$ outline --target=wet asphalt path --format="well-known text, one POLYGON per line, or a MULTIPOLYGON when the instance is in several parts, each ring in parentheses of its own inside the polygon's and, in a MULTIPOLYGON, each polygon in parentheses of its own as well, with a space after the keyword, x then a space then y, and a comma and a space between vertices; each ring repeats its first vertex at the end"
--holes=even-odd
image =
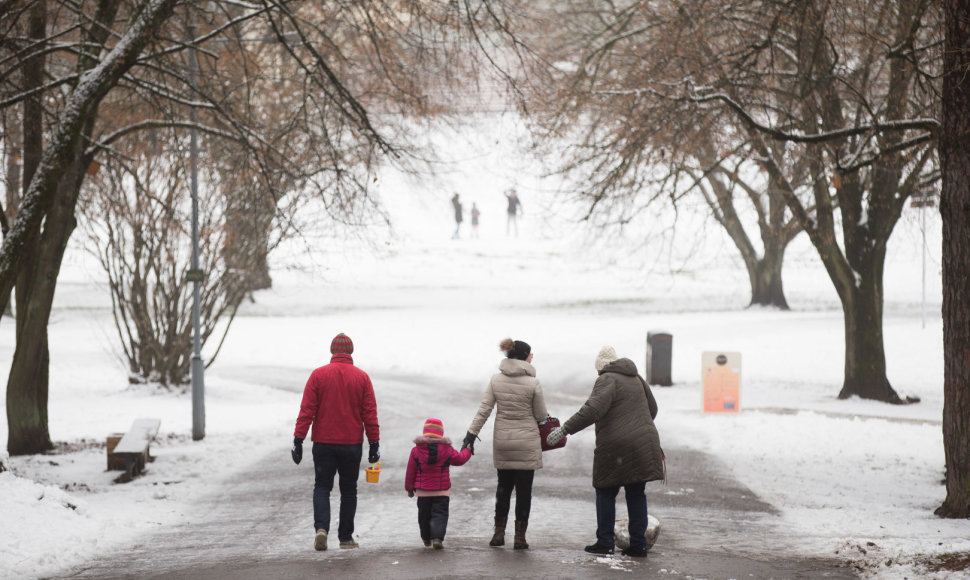
MULTIPOLYGON (((581 549, 594 539, 595 515, 590 477, 593 437, 571 437, 567 448, 545 454, 545 467, 536 475, 528 551, 488 548, 492 519, 494 478, 487 432, 470 464, 452 470, 453 482, 451 516, 444 551, 425 550, 418 536, 414 503, 403 493, 403 469, 415 428, 415 403, 433 392, 440 394, 439 385, 418 384, 412 377, 378 377, 385 386, 399 380, 401 388, 381 392, 382 438, 385 442, 381 482, 375 486, 360 479, 356 534, 361 547, 355 550, 339 550, 333 537, 329 551, 315 552, 312 546, 312 460, 307 447, 304 463, 297 468, 289 459, 288 442, 223 483, 218 493, 198 499, 182 525, 133 539, 133 544, 66 572, 57 578, 260 579, 323 578, 619 578, 640 577, 735 579, 786 579, 855 578, 851 570, 834 560, 787 557, 783 546, 791 541, 776 510, 731 477, 718 459, 667 440, 669 484, 650 483, 647 488, 650 514, 661 520, 660 538, 646 559, 591 556, 581 549)), ((443 417, 447 433, 458 440, 474 409, 459 389, 455 389, 455 410, 443 417)), ((626 516, 622 493, 618 499, 618 517, 626 516)), ((511 521, 507 537, 511 545, 511 521)))

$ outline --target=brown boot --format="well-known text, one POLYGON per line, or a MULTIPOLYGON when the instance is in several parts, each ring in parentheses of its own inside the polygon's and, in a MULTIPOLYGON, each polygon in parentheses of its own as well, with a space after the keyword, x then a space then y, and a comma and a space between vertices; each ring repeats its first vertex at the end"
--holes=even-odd
POLYGON ((507 518, 503 518, 495 517, 494 533, 492 538, 489 543, 489 547, 499 547, 504 546, 504 535, 507 522, 507 518))
POLYGON ((528 520, 515 520, 514 550, 519 550, 530 549, 525 536, 528 525, 528 520))

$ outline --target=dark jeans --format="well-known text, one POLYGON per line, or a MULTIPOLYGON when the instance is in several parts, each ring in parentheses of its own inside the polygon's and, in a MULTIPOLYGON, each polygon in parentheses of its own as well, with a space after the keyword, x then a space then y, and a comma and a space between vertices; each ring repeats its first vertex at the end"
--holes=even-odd
POLYGON ((515 519, 521 521, 528 521, 531 509, 532 487, 535 470, 510 470, 498 469, 498 482, 496 492, 496 500, 495 517, 501 519, 507 519, 510 510, 511 496, 514 489, 516 497, 515 519))
POLYGON ((362 455, 362 445, 358 444, 347 445, 319 443, 314 442, 312 448, 315 471, 315 484, 313 496, 314 518, 315 530, 323 529, 329 532, 331 516, 330 505, 330 494, 333 488, 334 477, 339 474, 340 503, 338 537, 339 541, 351 541, 354 528, 354 520, 357 504, 357 483, 362 455))
MULTIPOLYGON (((647 526, 647 502, 645 494, 645 482, 623 484, 629 519, 630 546, 634 549, 647 549, 645 534, 647 526)), ((597 544, 611 547, 615 545, 614 531, 616 516, 615 501, 621 486, 603 488, 596 488, 597 536, 597 544)))
POLYGON ((430 497, 417 497, 419 531, 422 539, 426 541, 434 539, 444 540, 445 536, 449 514, 449 506, 450 498, 447 496, 434 496, 430 497))

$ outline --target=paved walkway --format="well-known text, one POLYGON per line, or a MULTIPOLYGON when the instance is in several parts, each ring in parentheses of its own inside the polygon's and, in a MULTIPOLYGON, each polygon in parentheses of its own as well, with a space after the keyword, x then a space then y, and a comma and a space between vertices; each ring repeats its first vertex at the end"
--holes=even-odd
MULTIPOLYGON (((403 470, 415 426, 416 401, 427 401, 432 393, 441 394, 441 385, 421 385, 407 377, 382 377, 382 439, 397 446, 384 445, 384 471, 379 485, 360 483, 356 532, 361 548, 354 550, 339 550, 333 537, 331 550, 317 552, 312 549, 312 458, 307 448, 302 466, 293 466, 285 441, 278 452, 259 460, 222 485, 218 493, 199 499, 182 525, 136 539, 132 545, 59 576, 64 578, 267 579, 392 577, 396 579, 444 577, 477 578, 603 578, 654 577, 736 579, 854 578, 853 572, 836 561, 788 557, 791 537, 783 528, 778 512, 733 479, 717 458, 665 442, 670 480, 667 487, 652 482, 647 488, 650 513, 661 520, 662 532, 648 558, 594 557, 581 549, 594 540, 595 516, 591 478, 592 437, 572 437, 566 448, 545 454, 545 467, 536 475, 528 551, 489 548, 495 483, 488 442, 479 443, 479 452, 468 465, 453 469, 452 509, 444 551, 425 550, 418 537, 414 502, 403 493, 403 470), (400 381, 399 389, 390 388, 394 380, 400 381)), ((453 389, 454 418, 445 419, 446 433, 457 438, 476 407, 466 391, 453 389)), ((618 517, 626 516, 622 493, 618 499, 618 517)), ((336 489, 332 505, 336 515, 336 489)))

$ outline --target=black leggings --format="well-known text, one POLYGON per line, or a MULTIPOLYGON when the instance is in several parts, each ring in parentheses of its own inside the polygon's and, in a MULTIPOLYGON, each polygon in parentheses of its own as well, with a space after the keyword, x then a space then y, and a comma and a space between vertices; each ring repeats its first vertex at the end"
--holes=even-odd
POLYGON ((535 470, 512 470, 498 469, 498 482, 496 492, 496 498, 495 517, 499 519, 507 519, 510 510, 511 496, 514 488, 516 496, 515 519, 521 521, 528 521, 531 509, 532 487, 535 470))

